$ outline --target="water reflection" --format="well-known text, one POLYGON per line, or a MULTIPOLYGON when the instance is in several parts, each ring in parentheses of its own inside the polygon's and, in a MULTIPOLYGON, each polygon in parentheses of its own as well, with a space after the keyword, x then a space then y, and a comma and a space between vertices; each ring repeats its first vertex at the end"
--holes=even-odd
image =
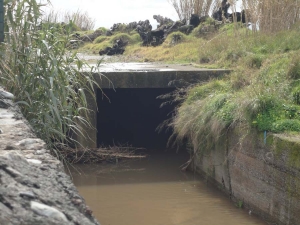
POLYGON ((123 162, 119 162, 118 165, 107 164, 89 165, 81 165, 76 167, 80 173, 73 171, 72 174, 75 184, 81 194, 85 198, 87 203, 93 210, 94 214, 103 225, 195 225, 199 224, 204 225, 260 225, 267 224, 250 215, 246 212, 236 207, 220 192, 207 184, 195 174, 191 172, 182 173, 179 167, 188 159, 188 155, 183 152, 176 154, 176 152, 158 152, 152 151, 146 159, 123 162))

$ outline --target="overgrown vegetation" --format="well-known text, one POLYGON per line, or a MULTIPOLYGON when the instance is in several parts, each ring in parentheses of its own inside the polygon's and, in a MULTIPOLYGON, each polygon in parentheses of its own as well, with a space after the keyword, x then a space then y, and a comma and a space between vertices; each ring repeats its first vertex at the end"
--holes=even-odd
MULTIPOLYGON (((232 69, 232 73, 225 77, 192 87, 186 90, 185 100, 177 110, 177 114, 169 125, 175 129, 174 138, 179 141, 188 138, 195 150, 203 150, 211 148, 227 130, 239 125, 248 130, 255 128, 261 131, 280 132, 300 132, 300 68, 299 15, 300 3, 295 0, 276 1, 242 0, 243 9, 247 9, 246 17, 252 21, 252 31, 245 25, 238 23, 216 24, 211 18, 201 24, 188 35, 178 32, 170 33, 162 45, 155 47, 142 47, 138 32, 123 29, 121 24, 119 30, 108 36, 106 28, 100 28, 99 36, 83 46, 79 51, 96 52, 112 45, 118 38, 129 42, 125 52, 125 57, 139 61, 155 61, 192 63, 200 67, 232 69)), ((75 55, 67 50, 71 33, 89 34, 94 31, 86 31, 92 27, 75 24, 72 21, 62 25, 54 21, 55 27, 49 18, 46 24, 41 22, 40 6, 34 0, 16 1, 6 1, 6 44, 1 44, 1 84, 16 95, 25 115, 39 135, 50 144, 67 143, 67 132, 80 132, 79 124, 87 123, 81 116, 86 110, 85 92, 93 93, 93 81, 91 76, 81 76, 79 71, 84 64, 75 55)), ((193 5, 189 12, 205 15, 213 8, 218 8, 222 1, 182 1, 193 5)), ((231 5, 235 5, 236 1, 232 0, 231 5)))
POLYGON ((71 32, 73 25, 71 20, 68 25, 62 26, 52 26, 48 23, 43 23, 41 19, 41 5, 34 0, 26 0, 22 1, 12 0, 5 0, 5 43, 1 43, 0 48, 0 84, 15 95, 16 101, 19 105, 24 115, 32 126, 39 137, 46 141, 49 147, 54 149, 60 144, 66 144, 72 141, 67 135, 71 133, 84 133, 80 127, 84 124, 90 125, 83 117, 87 112, 86 92, 94 95, 93 87, 94 83, 92 75, 87 73, 83 75, 79 72, 85 64, 77 58, 76 53, 71 53, 68 48, 71 32))
POLYGON ((298 39, 300 29, 296 28, 286 31, 270 33, 245 31, 243 27, 237 29, 228 25, 226 30, 226 26, 212 39, 203 43, 199 54, 200 60, 205 58, 207 65, 222 68, 228 68, 234 71, 227 76, 195 86, 188 89, 183 104, 177 109, 177 113, 170 126, 174 127, 176 140, 181 141, 188 138, 196 151, 209 149, 215 145, 221 136, 225 135, 227 131, 237 126, 242 127, 246 133, 254 128, 260 131, 265 131, 277 133, 288 132, 300 132, 300 107, 299 103, 300 77, 300 47, 298 39))

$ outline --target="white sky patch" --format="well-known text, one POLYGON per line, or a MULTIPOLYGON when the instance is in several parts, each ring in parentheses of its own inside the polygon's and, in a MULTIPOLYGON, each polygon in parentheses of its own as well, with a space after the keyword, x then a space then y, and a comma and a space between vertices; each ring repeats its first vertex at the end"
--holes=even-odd
POLYGON ((170 18, 174 20, 174 21, 179 19, 172 5, 166 0, 99 0, 51 0, 54 10, 65 11, 75 11, 79 10, 83 12, 87 11, 91 18, 95 19, 95 29, 99 27, 103 27, 110 28, 115 23, 126 23, 148 19, 151 23, 155 30, 157 22, 153 19, 153 15, 161 15, 170 18))

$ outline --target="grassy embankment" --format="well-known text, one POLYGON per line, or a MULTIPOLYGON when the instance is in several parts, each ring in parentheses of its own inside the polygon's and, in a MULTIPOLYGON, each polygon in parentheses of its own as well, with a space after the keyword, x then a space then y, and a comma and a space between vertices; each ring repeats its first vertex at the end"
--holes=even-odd
POLYGON ((233 69, 232 73, 221 79, 217 79, 188 89, 183 104, 178 108, 176 116, 170 125, 175 129, 176 139, 181 140, 186 137, 190 140, 195 151, 209 149, 223 135, 231 128, 238 126, 243 128, 246 134, 252 129, 277 133, 288 133, 297 134, 300 130, 300 43, 298 39, 300 32, 299 27, 288 31, 271 33, 264 33, 260 32, 254 33, 247 31, 243 28, 235 29, 230 25, 222 28, 225 32, 219 31, 214 38, 204 43, 198 53, 198 62, 206 60, 208 66, 233 69))
POLYGON ((239 125, 248 130, 256 128, 260 131, 268 131, 278 133, 286 132, 293 133, 300 132, 300 44, 299 40, 300 30, 297 26, 287 31, 275 32, 253 32, 237 24, 228 24, 213 32, 203 36, 203 28, 201 34, 201 26, 195 29, 190 35, 180 34, 182 38, 179 43, 172 43, 172 36, 180 33, 172 33, 160 47, 141 47, 138 34, 124 34, 120 33, 111 37, 98 37, 93 44, 87 44, 82 49, 89 51, 97 51, 111 43, 116 38, 123 36, 131 43, 126 49, 124 60, 131 59, 142 61, 158 61, 178 63, 192 63, 199 67, 214 68, 224 68, 233 69, 232 73, 221 79, 217 79, 188 89, 183 103, 177 110, 177 115, 169 126, 174 127, 176 139, 181 140, 186 137, 190 140, 195 149, 200 149, 213 143, 230 128, 239 125))

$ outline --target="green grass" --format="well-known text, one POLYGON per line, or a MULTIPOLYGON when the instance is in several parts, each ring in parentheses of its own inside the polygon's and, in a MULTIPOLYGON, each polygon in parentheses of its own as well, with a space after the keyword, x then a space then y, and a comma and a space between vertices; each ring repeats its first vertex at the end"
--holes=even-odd
POLYGON ((112 47, 115 41, 119 39, 121 39, 124 41, 128 41, 128 44, 131 46, 138 45, 139 47, 141 40, 141 39, 138 33, 134 32, 131 32, 131 34, 118 32, 118 33, 115 34, 111 36, 108 36, 102 35, 96 38, 93 42, 94 43, 87 43, 78 50, 79 51, 81 52, 92 53, 94 54, 99 52, 101 50, 106 48, 107 47, 112 47))

